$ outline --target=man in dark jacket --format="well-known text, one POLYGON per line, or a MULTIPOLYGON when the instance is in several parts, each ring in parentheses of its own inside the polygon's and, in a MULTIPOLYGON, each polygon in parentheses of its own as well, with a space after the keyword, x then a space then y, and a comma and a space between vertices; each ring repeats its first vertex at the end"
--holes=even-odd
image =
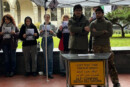
POLYGON ((88 21, 82 13, 82 6, 78 4, 79 5, 75 5, 73 10, 74 12, 74 13, 73 17, 69 20, 68 27, 70 31, 69 45, 70 53, 81 54, 89 53, 88 52, 88 37, 89 29, 88 25, 89 27, 89 23, 88 21))
MULTIPOLYGON (((88 53, 88 37, 89 29, 88 25, 89 27, 89 22, 82 13, 82 7, 79 3, 78 5, 75 5, 73 10, 74 12, 74 13, 73 17, 69 20, 68 27, 70 31, 69 44, 70 53, 75 54, 84 54, 88 53)), ((85 87, 89 87, 91 86, 87 86, 85 87)))
MULTIPOLYGON (((112 82, 114 84, 113 87, 120 87, 120 83, 119 82, 117 70, 116 71, 115 65, 113 60, 114 58, 114 54, 111 50, 110 43, 110 37, 111 37, 113 32, 112 30, 112 26, 111 22, 105 19, 104 17, 104 13, 102 9, 101 8, 97 8, 99 9, 96 9, 96 17, 97 19, 90 24, 90 29, 92 34, 93 40, 93 49, 94 53, 106 53, 110 52, 111 54, 110 58, 108 60, 109 71, 112 82)), ((100 87, 102 86, 97 86, 100 87)))

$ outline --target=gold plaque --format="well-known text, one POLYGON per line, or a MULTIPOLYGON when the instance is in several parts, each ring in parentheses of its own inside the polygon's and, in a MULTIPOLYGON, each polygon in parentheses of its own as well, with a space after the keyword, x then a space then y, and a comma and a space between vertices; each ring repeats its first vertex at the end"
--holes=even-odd
POLYGON ((84 61, 82 62, 70 62, 70 81, 71 85, 105 85, 105 62, 103 61, 84 61))

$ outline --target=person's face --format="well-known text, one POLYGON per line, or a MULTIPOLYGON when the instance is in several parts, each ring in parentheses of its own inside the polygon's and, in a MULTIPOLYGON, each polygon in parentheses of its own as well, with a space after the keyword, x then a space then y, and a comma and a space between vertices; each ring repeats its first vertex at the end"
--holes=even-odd
POLYGON ((6 16, 5 18, 5 22, 6 24, 10 23, 10 21, 6 16))
POLYGON ((31 20, 30 19, 26 19, 26 24, 28 27, 31 23, 31 20))
POLYGON ((45 22, 49 22, 50 20, 50 16, 49 15, 45 15, 44 20, 45 18, 45 22))
POLYGON ((80 17, 82 14, 82 10, 80 9, 75 9, 74 13, 76 17, 80 17))
POLYGON ((96 17, 97 19, 101 19, 104 15, 101 11, 97 11, 96 13, 96 17))
POLYGON ((64 16, 63 19, 63 21, 68 21, 70 19, 66 16, 64 16))

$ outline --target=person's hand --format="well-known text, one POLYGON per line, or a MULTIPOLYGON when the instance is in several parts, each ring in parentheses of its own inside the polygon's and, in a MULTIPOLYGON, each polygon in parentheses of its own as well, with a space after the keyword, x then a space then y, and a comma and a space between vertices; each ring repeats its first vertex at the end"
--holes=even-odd
POLYGON ((35 38, 37 35, 37 33, 34 33, 35 38))
POLYGON ((94 32, 96 32, 96 29, 94 28, 91 30, 94 32))
POLYGON ((23 38, 26 38, 26 34, 23 34, 23 38))
POLYGON ((104 35, 105 34, 109 32, 106 30, 103 31, 104 35))
POLYGON ((59 28, 60 31, 62 31, 63 27, 62 28, 62 24, 59 28))
POLYGON ((83 29, 88 32, 90 31, 90 30, 88 26, 87 26, 83 29))
POLYGON ((11 31, 11 34, 14 35, 16 33, 13 31, 11 31))
POLYGON ((51 29, 50 32, 52 35, 54 33, 51 29))
POLYGON ((91 17, 89 20, 89 22, 92 22, 93 18, 91 17))
POLYGON ((41 30, 40 33, 44 32, 45 31, 41 30))
POLYGON ((0 35, 3 35, 5 33, 1 32, 0 31, 0 35))

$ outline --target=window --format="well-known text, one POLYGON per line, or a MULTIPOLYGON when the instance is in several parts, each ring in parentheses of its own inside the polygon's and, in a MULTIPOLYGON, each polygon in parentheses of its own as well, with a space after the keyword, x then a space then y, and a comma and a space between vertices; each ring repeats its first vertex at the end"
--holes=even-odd
POLYGON ((4 12, 10 12, 10 7, 8 2, 4 2, 4 7, 3 5, 4 9, 4 12))
POLYGON ((51 11, 51 21, 57 21, 57 9, 53 9, 55 10, 51 11))

